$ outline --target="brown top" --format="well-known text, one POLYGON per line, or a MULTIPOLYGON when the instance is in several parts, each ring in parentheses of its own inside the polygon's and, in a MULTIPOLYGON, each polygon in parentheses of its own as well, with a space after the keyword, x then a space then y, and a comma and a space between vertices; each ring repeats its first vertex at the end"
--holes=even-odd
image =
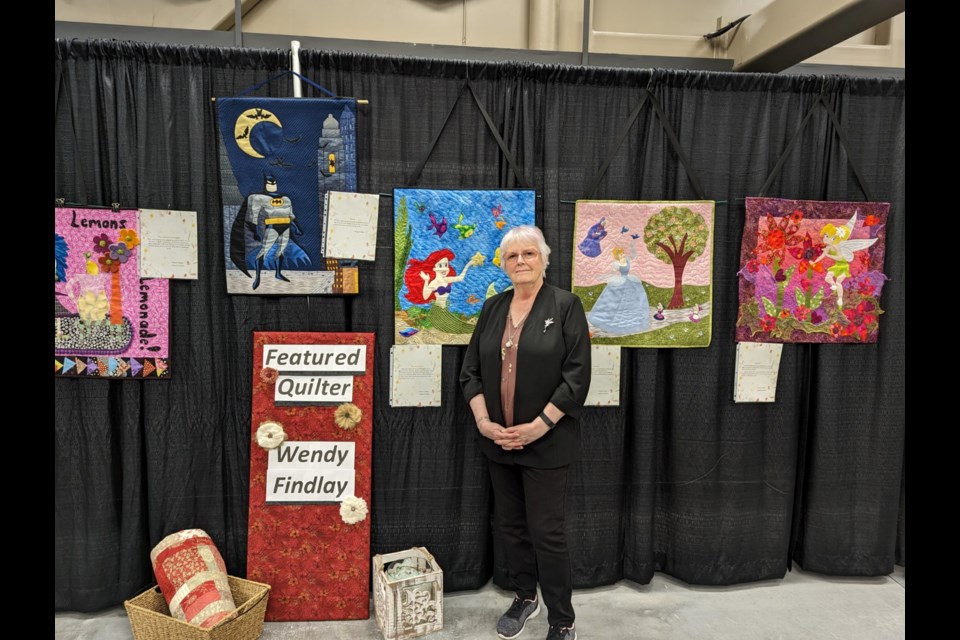
POLYGON ((516 388, 517 351, 519 339, 527 314, 524 314, 523 318, 517 327, 513 327, 509 313, 506 319, 504 330, 501 339, 501 348, 500 393, 505 427, 513 426, 514 403, 516 388), (511 346, 507 347, 508 342, 511 346))

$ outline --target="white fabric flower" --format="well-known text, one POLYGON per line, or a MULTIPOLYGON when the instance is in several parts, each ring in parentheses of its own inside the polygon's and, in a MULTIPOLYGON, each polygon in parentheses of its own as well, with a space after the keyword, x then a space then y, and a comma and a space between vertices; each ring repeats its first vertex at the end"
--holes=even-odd
POLYGON ((367 505, 364 499, 355 496, 351 496, 343 500, 340 507, 340 515, 343 522, 347 524, 355 524, 365 520, 368 512, 367 505))
POLYGON ((273 449, 278 447, 285 441, 286 436, 281 423, 273 421, 262 422, 259 427, 256 435, 258 445, 265 449, 273 449))

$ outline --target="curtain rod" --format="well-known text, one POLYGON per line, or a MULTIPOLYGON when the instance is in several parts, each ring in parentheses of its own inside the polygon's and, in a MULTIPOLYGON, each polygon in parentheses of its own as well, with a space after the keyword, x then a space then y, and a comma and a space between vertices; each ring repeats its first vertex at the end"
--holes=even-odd
MULTIPOLYGON (((355 99, 356 104, 359 105, 369 105, 370 101, 366 99, 355 99)), ((211 97, 210 100, 212 102, 216 102, 217 98, 218 97, 211 97)))

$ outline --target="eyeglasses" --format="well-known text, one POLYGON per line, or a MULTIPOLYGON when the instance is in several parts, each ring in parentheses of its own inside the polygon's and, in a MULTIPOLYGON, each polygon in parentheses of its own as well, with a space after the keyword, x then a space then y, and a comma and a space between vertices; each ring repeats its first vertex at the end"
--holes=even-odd
POLYGON ((539 257, 540 253, 535 250, 529 249, 521 252, 510 252, 506 254, 505 259, 508 263, 516 263, 521 256, 525 262, 531 262, 539 257))

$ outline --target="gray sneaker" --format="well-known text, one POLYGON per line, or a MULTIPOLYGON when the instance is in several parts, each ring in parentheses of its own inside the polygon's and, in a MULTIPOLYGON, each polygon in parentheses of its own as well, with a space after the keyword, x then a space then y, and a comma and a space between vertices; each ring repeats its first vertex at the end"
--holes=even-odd
POLYGON ((546 640, 576 640, 577 636, 575 626, 567 627, 559 625, 551 625, 546 640))
POLYGON ((500 618, 497 625, 497 633, 498 637, 504 640, 511 640, 520 636, 524 629, 525 624, 527 620, 536 616, 540 612, 539 599, 537 596, 532 600, 524 600, 516 596, 509 609, 500 618))

